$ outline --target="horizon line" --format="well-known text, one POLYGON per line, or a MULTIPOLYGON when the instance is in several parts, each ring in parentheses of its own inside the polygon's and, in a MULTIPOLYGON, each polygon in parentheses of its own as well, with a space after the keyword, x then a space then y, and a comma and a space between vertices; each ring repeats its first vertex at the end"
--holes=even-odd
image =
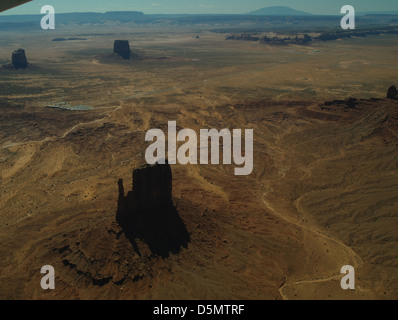
MULTIPOLYGON (((142 11, 128 10, 117 10, 113 11, 106 11, 102 12, 94 11, 81 11, 63 12, 59 12, 55 14, 72 14, 93 13, 97 14, 116 13, 125 13, 129 12, 133 13, 139 13, 150 16, 153 15, 161 15, 165 16, 176 15, 207 16, 209 15, 220 16, 240 16, 244 15, 249 16, 274 16, 295 17, 318 16, 341 16, 342 14, 334 13, 336 14, 331 14, 313 13, 303 12, 303 14, 298 15, 290 14, 286 15, 282 14, 278 14, 264 15, 260 14, 240 13, 146 13, 142 11)), ((384 11, 365 11, 363 12, 356 12, 356 14, 363 15, 398 15, 398 11, 390 11, 392 12, 384 11)), ((34 15, 41 16, 44 14, 38 13, 9 14, 5 14, 6 10, 2 12, 0 12, 0 16, 30 16, 34 15)))

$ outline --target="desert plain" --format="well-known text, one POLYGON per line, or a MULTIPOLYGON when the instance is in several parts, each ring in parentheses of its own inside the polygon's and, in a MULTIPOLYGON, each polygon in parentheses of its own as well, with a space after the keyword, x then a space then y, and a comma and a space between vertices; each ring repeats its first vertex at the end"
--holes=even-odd
POLYGON ((12 51, 25 48, 30 67, 23 70, 0 69, 0 299, 398 299, 398 294, 398 147, 398 100, 385 99, 388 87, 398 83, 398 37, 394 35, 359 37, 299 45, 275 46, 249 41, 225 41, 226 33, 191 29, 185 26, 66 28, 53 31, 3 32, 0 41, 0 64, 9 64, 12 51), (115 220, 118 203, 118 179, 123 179, 127 190, 132 188, 131 172, 145 162, 145 133, 152 128, 167 130, 167 121, 176 121, 179 129, 254 129, 254 169, 250 176, 234 176, 234 165, 173 165, 173 202, 189 234, 189 245, 165 257, 154 254, 143 241, 137 240, 142 255, 136 254, 115 220), (40 268, 52 264, 56 273, 56 289, 44 291, 40 286, 40 268), (355 268, 356 290, 342 290, 340 268, 350 264, 355 268), (128 39, 135 59, 125 60, 112 54, 115 39, 128 39), (57 37, 80 37, 86 40, 51 41, 57 37), (84 106, 70 111, 48 105, 84 106), (343 102, 350 97, 357 99, 352 107, 343 102))

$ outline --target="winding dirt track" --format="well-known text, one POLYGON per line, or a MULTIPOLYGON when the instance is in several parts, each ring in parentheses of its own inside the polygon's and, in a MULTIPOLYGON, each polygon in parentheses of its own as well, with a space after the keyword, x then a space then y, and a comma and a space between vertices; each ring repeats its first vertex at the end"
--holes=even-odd
MULTIPOLYGON (((327 241, 331 241, 335 243, 344 248, 348 255, 354 262, 354 267, 355 269, 361 266, 363 262, 361 258, 349 247, 340 241, 328 235, 322 231, 313 226, 307 224, 303 224, 276 211, 264 197, 267 195, 265 193, 262 200, 266 207, 269 212, 281 219, 300 228, 304 229, 317 235, 321 237, 327 241)), ((285 281, 279 289, 280 294, 284 300, 289 300, 287 296, 282 291, 287 287, 303 284, 326 282, 333 280, 337 280, 341 278, 341 274, 334 274, 325 278, 320 278, 308 280, 303 280, 291 282, 288 281, 287 276, 285 281)))

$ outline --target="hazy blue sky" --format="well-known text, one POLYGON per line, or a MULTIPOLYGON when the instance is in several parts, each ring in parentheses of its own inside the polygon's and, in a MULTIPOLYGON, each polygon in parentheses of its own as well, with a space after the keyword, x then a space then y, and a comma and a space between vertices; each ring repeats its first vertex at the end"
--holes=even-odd
POLYGON ((354 6, 357 12, 372 11, 398 11, 398 0, 294 0, 188 0, 86 0, 35 0, 30 3, 26 4, 14 9, 5 12, 2 14, 40 14, 40 9, 42 5, 53 5, 55 9, 56 13, 69 12, 89 12, 121 11, 125 10, 140 11, 148 14, 163 13, 210 13, 229 14, 244 13, 265 7, 272 6, 288 6, 295 9, 317 14, 339 14, 341 6, 349 4, 354 6))

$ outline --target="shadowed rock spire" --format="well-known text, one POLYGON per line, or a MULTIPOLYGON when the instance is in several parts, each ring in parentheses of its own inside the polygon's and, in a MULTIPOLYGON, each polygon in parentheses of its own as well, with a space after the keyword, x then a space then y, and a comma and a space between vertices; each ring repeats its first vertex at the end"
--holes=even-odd
POLYGON ((12 63, 15 69, 24 69, 27 67, 28 63, 26 58, 25 51, 24 49, 17 49, 19 50, 15 50, 12 54, 12 63))
POLYGON ((392 86, 388 89, 387 94, 387 99, 396 99, 398 94, 397 89, 395 86, 392 86))
POLYGON ((115 40, 114 43, 114 52, 118 54, 125 59, 130 59, 131 53, 129 42, 128 40, 115 40))
POLYGON ((172 197, 172 173, 170 165, 166 162, 166 164, 145 165, 133 171, 133 188, 124 197, 124 191, 123 180, 119 180, 118 184, 119 188, 118 210, 116 216, 117 221, 132 244, 136 252, 140 254, 138 246, 135 240, 139 239, 145 242, 153 253, 166 258, 171 253, 179 253, 181 246, 187 247, 189 240, 189 236, 185 226, 176 209, 173 204, 172 197))

